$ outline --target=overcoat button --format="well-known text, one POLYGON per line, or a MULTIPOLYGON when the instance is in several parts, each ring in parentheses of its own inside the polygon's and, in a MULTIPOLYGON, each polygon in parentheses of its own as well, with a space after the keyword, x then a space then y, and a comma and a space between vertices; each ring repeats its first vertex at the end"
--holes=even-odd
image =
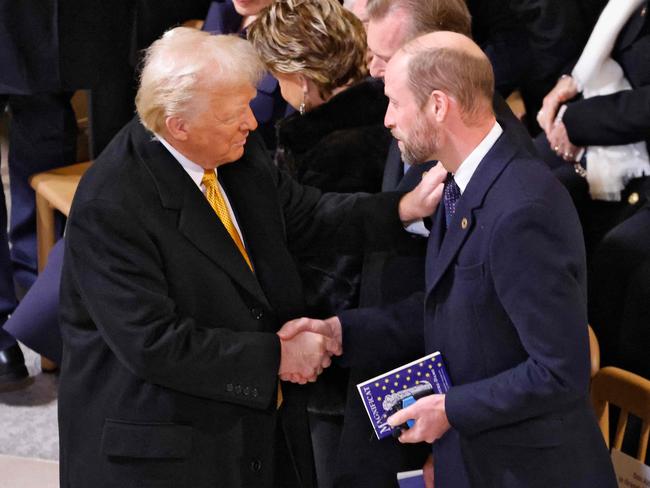
POLYGON ((251 393, 254 398, 256 398, 258 395, 258 390, 257 388, 253 388, 251 393))
POLYGON ((231 391, 232 393, 234 388, 233 385, 231 383, 228 383, 226 386, 226 391, 231 393, 231 391))
POLYGON ((638 193, 636 192, 634 192, 630 194, 628 198, 628 202, 630 205, 634 205, 638 203, 640 199, 640 197, 638 193))
POLYGON ((468 219, 466 218, 462 218, 461 223, 461 227, 464 231, 468 226, 468 219))
POLYGON ((250 388, 247 386, 243 388, 243 394, 246 396, 248 396, 250 392, 250 388))
POLYGON ((256 473, 260 472, 262 468, 262 462, 258 459, 253 459, 250 464, 250 470, 256 473))
POLYGON ((234 390, 237 395, 241 394, 242 390, 242 389, 241 385, 236 385, 234 389, 234 390))

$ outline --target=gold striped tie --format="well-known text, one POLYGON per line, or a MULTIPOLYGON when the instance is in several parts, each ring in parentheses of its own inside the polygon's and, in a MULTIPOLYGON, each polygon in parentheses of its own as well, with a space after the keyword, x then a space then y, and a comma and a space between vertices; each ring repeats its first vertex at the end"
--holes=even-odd
POLYGON ((209 203, 219 218, 240 252, 250 269, 253 270, 253 268, 247 252, 231 218, 225 201, 221 192, 214 170, 206 170, 201 182, 205 188, 205 195, 209 203))
MULTIPOLYGON (((252 272, 253 269, 248 254, 230 216, 226 203, 220 190, 214 170, 206 170, 201 182, 204 186, 206 190, 205 195, 209 203, 219 218, 236 245, 252 272)), ((280 381, 278 381, 278 386, 276 406, 279 409, 283 401, 283 396, 280 381)))

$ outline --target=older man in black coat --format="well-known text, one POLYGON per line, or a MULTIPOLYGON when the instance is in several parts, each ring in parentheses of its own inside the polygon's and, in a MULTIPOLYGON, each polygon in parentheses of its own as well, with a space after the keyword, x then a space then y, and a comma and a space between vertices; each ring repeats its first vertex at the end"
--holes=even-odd
MULTIPOLYGON (((248 134, 257 126, 249 106, 261 66, 251 46, 241 39, 181 28, 170 31, 150 48, 136 103, 141 121, 134 120, 119 133, 80 182, 69 220, 61 294, 61 322, 64 346, 59 403, 61 486, 221 486, 312 486, 311 462, 302 392, 290 384, 277 388, 280 379, 314 379, 329 363, 326 337, 319 337, 315 348, 305 335, 285 342, 275 334, 285 319, 301 315, 304 305, 300 280, 290 252, 337 235, 354 246, 365 228, 401 228, 396 210, 399 193, 370 196, 323 196, 315 189, 301 186, 274 168, 257 136, 248 134)), ((413 215, 406 197, 400 200, 400 216, 406 220, 413 215)))

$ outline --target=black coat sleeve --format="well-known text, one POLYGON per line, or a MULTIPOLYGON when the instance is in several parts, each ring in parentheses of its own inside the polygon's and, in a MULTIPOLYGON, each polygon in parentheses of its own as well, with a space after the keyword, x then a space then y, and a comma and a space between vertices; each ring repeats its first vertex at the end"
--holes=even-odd
POLYGON ((642 141, 650 137, 650 86, 644 86, 635 89, 619 92, 609 95, 594 97, 569 104, 563 118, 571 142, 577 146, 600 145, 619 145, 642 141))

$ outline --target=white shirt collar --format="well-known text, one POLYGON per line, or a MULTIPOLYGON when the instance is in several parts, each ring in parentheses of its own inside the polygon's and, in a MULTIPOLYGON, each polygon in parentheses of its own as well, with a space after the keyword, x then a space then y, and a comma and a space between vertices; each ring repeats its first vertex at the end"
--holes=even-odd
MULTIPOLYGON (((202 193, 205 193, 205 188, 202 184, 202 180, 205 172, 204 168, 193 162, 183 155, 173 147, 160 135, 155 133, 154 135, 181 165, 197 186, 202 193)), ((225 202, 232 221, 244 245, 246 245, 244 238, 229 199, 221 184, 217 178, 218 184, 225 202)), ((217 176, 217 168, 214 168, 215 174, 217 176)))
POLYGON ((497 121, 486 136, 460 165, 454 175, 454 179, 460 190, 461 194, 463 193, 476 169, 485 156, 493 146, 504 131, 497 121))
POLYGON ((201 183, 205 172, 204 168, 192 161, 182 154, 172 146, 159 134, 155 133, 155 136, 161 143, 181 165, 200 190, 203 191, 202 185, 201 183))

